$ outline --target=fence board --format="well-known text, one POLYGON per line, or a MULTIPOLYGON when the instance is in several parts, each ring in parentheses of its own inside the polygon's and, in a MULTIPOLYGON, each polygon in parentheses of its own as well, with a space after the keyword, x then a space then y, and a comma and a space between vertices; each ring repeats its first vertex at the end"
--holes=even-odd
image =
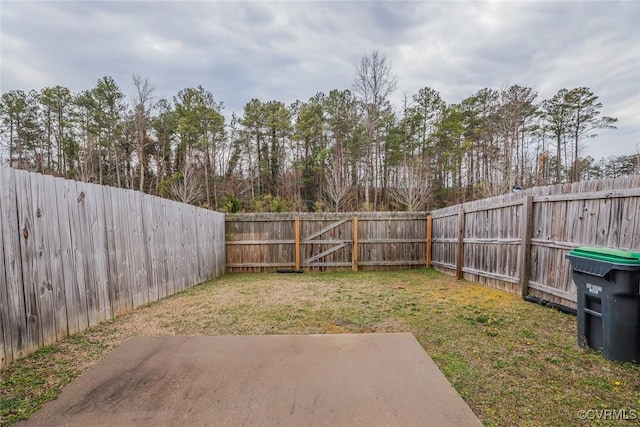
POLYGON ((107 239, 106 234, 107 230, 104 197, 103 195, 104 187, 93 185, 87 188, 86 198, 88 199, 88 206, 90 210, 90 236, 94 273, 95 289, 96 321, 99 323, 112 317, 110 297, 108 287, 108 268, 107 239))
POLYGON ((44 187, 45 179, 34 179, 30 178, 32 203, 31 207, 33 222, 33 236, 30 236, 34 244, 35 253, 34 254, 35 278, 34 286, 36 290, 36 299, 37 315, 39 319, 39 346, 53 344, 57 339, 54 304, 54 285, 52 279, 52 270, 51 261, 54 255, 50 250, 50 246, 55 246, 48 240, 48 234, 55 220, 54 213, 45 201, 45 192, 50 189, 44 187))
MULTIPOLYGON (((9 311, 7 299, 7 285, 4 271, 4 253, 2 245, 0 245, 0 366, 4 365, 8 360, 12 360, 12 356, 10 353, 10 345, 11 339, 8 328, 9 324, 8 311, 9 311)), ((0 236, 2 232, 2 224, 0 220, 0 236)))
POLYGON ((25 347, 28 352, 34 352, 40 345, 40 319, 38 314, 37 299, 37 278, 36 251, 33 227, 32 198, 30 180, 30 175, 23 171, 16 171, 16 191, 18 203, 17 207, 19 228, 21 232, 20 241, 20 254, 22 266, 22 280, 24 292, 24 301, 26 313, 27 323, 25 342, 25 347))
POLYGON ((195 216, 196 206, 187 206, 187 215, 184 217, 187 223, 186 234, 188 237, 188 246, 189 250, 188 254, 189 258, 188 282, 185 287, 187 287, 194 283, 198 283, 199 274, 198 259, 199 255, 198 253, 196 220, 195 216))
POLYGON ((100 281, 101 289, 101 298, 103 310, 105 314, 105 319, 109 319, 115 317, 112 308, 111 295, 112 279, 110 275, 109 233, 113 231, 112 224, 112 218, 108 217, 111 212, 111 201, 107 200, 110 194, 107 187, 100 187, 100 194, 97 198, 97 203, 100 207, 98 214, 100 237, 98 241, 98 245, 100 252, 101 273, 103 276, 100 281))
POLYGON ((167 247, 169 243, 169 238, 167 235, 167 213, 168 207, 165 203, 160 204, 160 200, 156 200, 159 206, 155 209, 158 211, 158 222, 157 243, 159 248, 158 255, 158 265, 153 269, 158 271, 158 280, 162 279, 162 281, 158 283, 158 297, 163 298, 171 294, 169 291, 169 282, 173 281, 173 277, 169 274, 172 263, 170 260, 167 247))
POLYGON ((80 257, 83 253, 78 250, 77 238, 79 240, 77 198, 75 191, 76 183, 71 181, 64 181, 56 188, 56 195, 58 199, 57 206, 59 216, 60 238, 60 245, 62 256, 62 265, 64 280, 65 303, 67 311, 68 334, 74 334, 85 329, 88 325, 86 305, 86 299, 82 298, 84 291, 84 274, 82 270, 82 261, 80 257))
POLYGON ((130 245, 131 241, 131 234, 129 216, 127 205, 127 191, 113 191, 112 207, 114 222, 114 226, 116 231, 115 240, 116 262, 118 266, 118 274, 117 283, 120 314, 124 314, 133 310, 134 306, 132 294, 133 280, 133 275, 131 261, 129 255, 132 250, 130 245))
MULTIPOLYGON (((2 206, 0 204, 0 367, 13 359, 11 344, 12 340, 10 331, 11 331, 9 312, 8 285, 5 265, 4 246, 2 243, 2 238, 5 234, 2 217, 3 217, 2 206)), ((2 172, 0 169, 0 201, 5 191, 2 172)), ((11 233, 7 229, 6 234, 11 233)))
POLYGON ((148 255, 150 250, 149 246, 148 237, 145 233, 145 222, 143 209, 144 203, 143 198, 143 193, 137 192, 133 192, 133 201, 136 208, 137 218, 136 224, 137 240, 136 245, 139 248, 136 255, 137 264, 136 275, 136 280, 139 287, 142 299, 141 304, 144 305, 152 301, 150 294, 152 291, 152 286, 150 282, 149 273, 150 267, 148 264, 148 255))
POLYGON ((142 206, 143 230, 145 253, 145 264, 148 270, 146 287, 147 286, 149 302, 158 300, 158 271, 155 269, 160 267, 157 263, 157 256, 158 246, 156 241, 157 237, 157 218, 154 212, 154 205, 153 201, 146 201, 142 206))
POLYGON ((132 263, 132 291, 134 308, 147 304, 149 301, 149 296, 147 279, 146 254, 146 244, 143 233, 142 206, 142 193, 131 191, 127 191, 127 205, 129 209, 129 223, 131 227, 131 238, 132 251, 131 255, 132 263))
POLYGON ((174 226, 171 230, 172 235, 176 240, 175 250, 176 256, 176 262, 177 266, 175 280, 176 278, 176 287, 175 291, 179 292, 185 289, 187 265, 186 240, 186 235, 181 231, 185 229, 184 216, 187 214, 183 212, 184 207, 179 205, 173 215, 174 222, 174 226))
POLYGON ((218 218, 217 226, 215 231, 217 238, 215 239, 216 245, 216 250, 215 250, 217 262, 216 265, 218 269, 217 274, 223 274, 225 270, 225 262, 226 258, 225 249, 225 241, 226 237, 225 232, 225 214, 217 214, 218 218))
POLYGON ((46 240, 49 246, 49 257, 50 273, 49 284, 51 287, 52 295, 53 313, 55 329, 55 341, 66 337, 68 333, 68 326, 66 300, 65 291, 64 268, 61 231, 60 228, 60 215, 57 205, 57 195, 55 182, 52 176, 43 177, 45 214, 47 218, 46 231, 46 240))
POLYGON ((76 185, 76 198, 78 209, 78 225, 79 229, 78 238, 78 245, 82 254, 82 261, 79 265, 84 276, 84 288, 79 292, 84 293, 83 298, 86 302, 87 320, 90 327, 98 324, 98 310, 99 310, 97 294, 98 294, 95 263, 92 252, 92 225, 97 221, 96 216, 94 202, 91 197, 91 189, 88 184, 78 182, 76 185))
POLYGON ((116 245, 116 237, 118 233, 117 216, 114 216, 114 209, 115 189, 106 187, 103 190, 105 225, 105 235, 107 255, 107 265, 108 271, 107 290, 112 316, 117 316, 125 312, 121 306, 120 297, 119 280, 122 276, 121 267, 118 262, 117 256, 118 248, 116 245))
POLYGON ((178 253, 176 250, 179 243, 179 236, 175 235, 176 224, 175 223, 176 209, 174 205, 166 209, 165 225, 167 256, 167 260, 173 260, 175 261, 168 265, 167 287, 166 288, 168 296, 178 292, 179 290, 177 283, 177 270, 181 261, 178 257, 178 253))
POLYGON ((4 254, 4 263, 6 282, 8 314, 8 322, 4 325, 7 331, 4 336, 11 341, 5 341, 5 349, 10 347, 10 351, 5 350, 5 356, 10 355, 11 359, 5 358, 6 362, 22 357, 29 353, 27 317, 24 294, 21 252, 21 232, 18 217, 18 204, 16 174, 14 169, 0 168, 0 185, 2 201, 0 205, 3 232, 1 236, 4 254))
MULTIPOLYGON (((8 354, 9 348, 5 349, 5 342, 10 343, 10 337, 8 329, 5 329, 5 323, 8 327, 9 322, 8 313, 7 290, 7 286, 5 274, 4 259, 4 252, 3 247, 0 243, 0 366, 4 365, 5 361, 12 359, 12 356, 8 354)), ((2 222, 0 217, 0 236, 2 235, 2 222)))
POLYGON ((521 296, 524 298, 528 293, 528 283, 530 278, 531 268, 531 237, 533 218, 533 196, 526 196, 523 201, 521 212, 520 225, 521 225, 520 236, 522 243, 519 253, 518 265, 519 275, 519 282, 521 289, 521 296))
POLYGON ((630 203, 626 204, 626 208, 624 212, 623 219, 620 247, 628 249, 640 247, 640 222, 637 221, 638 213, 640 210, 640 198, 634 198, 630 203))
POLYGON ((207 250, 201 240, 201 235, 197 232, 205 226, 201 222, 201 221, 198 209, 194 209, 193 226, 195 231, 194 238, 195 252, 197 253, 196 264, 196 281, 202 281, 204 276, 205 267, 202 261, 203 257, 200 256, 200 254, 207 250))

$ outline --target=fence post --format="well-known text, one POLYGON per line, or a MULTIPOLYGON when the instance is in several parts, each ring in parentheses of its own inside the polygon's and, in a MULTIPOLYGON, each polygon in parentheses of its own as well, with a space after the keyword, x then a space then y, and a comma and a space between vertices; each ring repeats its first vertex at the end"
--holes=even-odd
POLYGON ((463 271, 462 271, 464 259, 464 240, 465 218, 464 208, 461 204, 458 216, 458 240, 457 244, 456 277, 457 280, 461 280, 463 276, 463 271))
POLYGON ((358 218, 356 215, 353 219, 353 237, 352 260, 352 270, 358 272, 358 218))
POLYGON ((530 275, 531 261, 531 238, 533 218, 533 196, 529 195, 523 199, 522 210, 522 220, 520 226, 520 235, 522 239, 519 264, 520 265, 519 278, 521 289, 521 293, 522 299, 528 295, 528 284, 530 275))
POLYGON ((294 228, 295 226, 295 268, 296 270, 300 270, 300 219, 299 217, 295 217, 294 228))
POLYGON ((429 268, 431 267, 432 251, 432 216, 428 214, 427 218, 426 231, 426 249, 425 253, 426 257, 426 267, 429 268))

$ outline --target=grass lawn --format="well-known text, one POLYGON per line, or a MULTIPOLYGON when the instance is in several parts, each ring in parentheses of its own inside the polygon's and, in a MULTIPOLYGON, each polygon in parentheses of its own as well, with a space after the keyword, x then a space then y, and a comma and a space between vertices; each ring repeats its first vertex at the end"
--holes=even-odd
POLYGON ((55 398, 63 387, 128 338, 135 336, 261 334, 317 334, 387 332, 411 332, 486 426, 640 425, 640 366, 610 362, 597 353, 576 346, 576 317, 522 301, 519 297, 468 282, 460 282, 432 270, 407 270, 388 272, 326 273, 294 275, 262 274, 229 274, 105 323, 46 348, 3 369, 0 378, 0 419, 5 426, 25 418, 46 401, 55 398), (625 415, 618 410, 626 410, 627 417, 635 420, 611 420, 625 415))

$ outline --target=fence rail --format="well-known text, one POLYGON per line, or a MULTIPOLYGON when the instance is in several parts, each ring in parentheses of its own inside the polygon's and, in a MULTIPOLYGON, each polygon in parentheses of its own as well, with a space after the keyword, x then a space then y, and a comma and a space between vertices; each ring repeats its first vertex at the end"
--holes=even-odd
POLYGON ((425 212, 411 213, 394 213, 386 212, 352 213, 251 214, 235 214, 226 216, 226 267, 228 272, 258 272, 291 269, 311 271, 409 268, 426 264, 427 221, 425 212))
POLYGON ((89 327, 224 273, 224 215, 132 191, 67 180, 0 167, 0 366, 89 327))
POLYGON ((524 296, 530 295, 575 308, 577 297, 569 263, 564 257, 571 249, 584 245, 640 250, 640 176, 629 176, 611 180, 594 181, 536 188, 500 197, 458 205, 433 212, 432 264, 441 271, 524 296))

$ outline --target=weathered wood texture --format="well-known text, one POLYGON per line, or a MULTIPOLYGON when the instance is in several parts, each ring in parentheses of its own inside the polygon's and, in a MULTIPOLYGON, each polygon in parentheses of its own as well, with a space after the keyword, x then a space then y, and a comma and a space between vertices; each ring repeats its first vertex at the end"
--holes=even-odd
POLYGON ((426 255, 426 213, 351 212, 353 213, 236 214, 226 215, 226 266, 228 272, 258 272, 297 268, 295 248, 299 248, 299 267, 306 271, 383 270, 424 266, 426 255), (300 233, 296 236, 296 218, 298 218, 300 233), (354 239, 358 249, 354 252, 354 239), (354 223, 358 232, 354 234, 354 223))
POLYGON ((0 366, 96 324, 224 273, 224 215, 137 192, 60 179, 6 168, 0 169, 0 366))
POLYGON ((564 256, 573 248, 584 245, 640 250, 640 176, 630 176, 611 180, 594 181, 536 188, 503 196, 450 207, 432 212, 433 222, 432 265, 439 270, 454 275, 458 269, 457 248, 460 242, 462 247, 462 272, 464 278, 524 296, 531 295, 575 308, 577 295, 569 263, 564 256), (464 226, 463 241, 459 242, 458 230, 460 223, 464 226), (460 220, 460 210, 465 218, 460 220))

